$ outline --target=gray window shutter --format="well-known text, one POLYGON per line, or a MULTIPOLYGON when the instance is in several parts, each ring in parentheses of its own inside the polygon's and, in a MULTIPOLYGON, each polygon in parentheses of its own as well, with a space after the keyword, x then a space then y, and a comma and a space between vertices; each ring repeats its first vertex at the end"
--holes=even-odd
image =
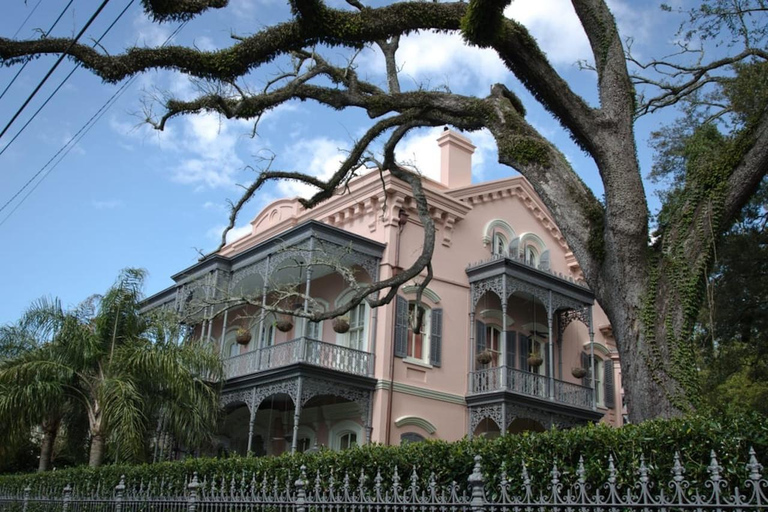
POLYGON ((582 385, 590 388, 590 375, 591 371, 590 360, 589 355, 582 351, 581 356, 581 363, 582 367, 588 372, 582 379, 582 385))
POLYGON ((516 259, 520 259, 520 238, 518 237, 514 239, 509 243, 509 249, 508 249, 510 257, 516 259))
POLYGON ((550 250, 546 250, 540 255, 539 264, 539 269, 545 271, 549 271, 551 266, 550 259, 550 250))
POLYGON ((402 297, 398 296, 396 298, 395 325, 395 357, 406 357, 407 353, 408 318, 408 301, 402 297))
POLYGON ((476 355, 486 350, 486 341, 485 334, 486 336, 485 328, 485 324, 477 319, 476 324, 476 355))
POLYGON ((441 366, 441 354, 442 332, 442 327, 443 309, 433 309, 431 313, 430 352, 430 364, 437 367, 441 366))
POLYGON ((529 352, 529 337, 519 333, 519 342, 520 352, 519 356, 520 358, 520 369, 526 371, 530 371, 527 361, 529 352))
POLYGON ((604 361, 604 403, 606 407, 611 408, 615 407, 614 396, 615 391, 614 380, 613 361, 609 359, 604 361))
POLYGON ((517 333, 514 331, 506 331, 506 365, 510 368, 516 368, 516 357, 515 359, 516 352, 517 338, 516 340, 517 333))

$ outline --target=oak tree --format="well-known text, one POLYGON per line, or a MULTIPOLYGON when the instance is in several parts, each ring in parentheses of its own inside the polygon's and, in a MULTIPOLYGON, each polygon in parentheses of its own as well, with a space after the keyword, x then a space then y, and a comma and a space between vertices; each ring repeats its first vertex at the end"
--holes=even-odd
MULTIPOLYGON (((430 269, 435 230, 418 177, 397 164, 395 146, 416 127, 450 125, 462 130, 487 129, 496 141, 499 162, 518 171, 528 179, 550 211, 581 266, 586 280, 611 322, 622 361, 622 376, 631 420, 678 415, 694 407, 698 396, 691 334, 715 240, 747 202, 768 167, 768 111, 756 112, 735 138, 728 138, 729 150, 687 183, 679 206, 650 241, 648 207, 638 159, 634 126, 638 115, 666 107, 719 82, 735 62, 766 58, 764 39, 737 38, 738 45, 722 47, 729 53, 713 61, 688 59, 688 47, 676 59, 628 64, 626 50, 612 13, 604 0, 571 0, 592 49, 599 104, 593 106, 558 73, 525 26, 503 15, 510 1, 472 0, 465 2, 396 2, 373 8, 351 0, 347 9, 332 8, 322 0, 290 0, 292 18, 236 40, 229 48, 210 52, 188 47, 131 48, 115 56, 61 37, 24 41, 0 39, 0 57, 5 65, 16 65, 30 56, 65 53, 107 82, 116 82, 152 69, 177 70, 210 85, 193 100, 169 99, 160 118, 149 120, 160 130, 176 116, 215 111, 226 118, 258 120, 263 113, 290 100, 311 100, 337 110, 360 109, 373 120, 331 179, 321 180, 296 170, 264 169, 232 211, 230 230, 242 206, 269 180, 294 179, 317 186, 320 191, 302 203, 307 207, 318 205, 354 176, 359 166, 372 163, 411 184, 425 235, 422 253, 413 266, 397 276, 361 287, 347 308, 381 290, 373 305, 390 301, 401 284, 430 269), (604 190, 604 200, 598 200, 558 148, 526 121, 524 105, 506 86, 497 83, 484 98, 424 87, 412 89, 401 86, 397 56, 401 36, 424 29, 452 33, 471 44, 494 51, 512 74, 561 125, 597 165, 604 190), (337 65, 328 55, 339 48, 355 50, 367 45, 378 45, 385 58, 387 81, 383 87, 359 77, 353 66, 337 65), (267 68, 277 57, 292 56, 296 64, 257 92, 244 84, 250 72, 267 68), (375 160, 367 149, 383 138, 383 155, 375 160)), ((158 22, 185 19, 227 4, 227 0, 143 0, 144 9, 158 22)), ((702 31, 718 34, 718 19, 738 34, 741 20, 765 14, 757 0, 752 9, 735 12, 695 11, 690 21, 702 31)), ((726 8, 734 2, 708 0, 702 6, 726 8)), ((344 312, 336 309, 319 315, 325 317, 344 312)))

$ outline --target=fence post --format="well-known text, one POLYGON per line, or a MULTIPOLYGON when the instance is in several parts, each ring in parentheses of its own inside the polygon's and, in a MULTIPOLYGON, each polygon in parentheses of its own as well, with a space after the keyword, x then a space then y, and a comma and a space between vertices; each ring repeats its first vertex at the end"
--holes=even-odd
POLYGON ((302 465, 300 469, 300 474, 299 478, 295 481, 296 493, 295 508, 295 512, 306 512, 306 492, 305 488, 306 482, 306 466, 302 465))
POLYGON ((190 512, 195 512, 197 503, 197 490, 200 486, 197 472, 194 472, 192 481, 188 485, 187 487, 189 491, 187 511, 190 512))
POLYGON ((23 499, 22 512, 27 512, 28 508, 29 498, 31 490, 31 488, 28 484, 23 490, 23 499))
POLYGON ((72 488, 68 483, 67 485, 63 490, 63 495, 62 512, 67 512, 69 508, 71 500, 72 488))
POLYGON ((126 488, 125 483, 125 475, 121 475, 119 483, 115 488, 115 512, 122 512, 122 505, 125 488, 126 488))
POLYGON ((471 487, 471 501, 470 505, 473 512, 484 512, 486 503, 484 489, 484 478, 482 474, 481 461, 481 457, 477 454, 474 459, 475 462, 473 470, 471 474, 468 478, 468 481, 471 487))

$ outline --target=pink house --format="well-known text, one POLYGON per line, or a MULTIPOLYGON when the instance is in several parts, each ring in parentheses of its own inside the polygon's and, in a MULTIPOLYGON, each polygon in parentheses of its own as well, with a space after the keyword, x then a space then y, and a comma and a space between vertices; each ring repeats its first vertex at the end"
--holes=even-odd
POLYGON ((457 440, 465 436, 491 436, 601 421, 617 426, 622 424, 620 365, 609 323, 584 282, 578 264, 548 212, 528 182, 521 177, 471 184, 472 142, 447 128, 438 139, 441 152, 441 181, 423 180, 437 233, 433 262, 434 277, 416 305, 417 281, 404 285, 390 304, 373 309, 364 303, 349 311, 346 327, 329 320, 313 323, 297 317, 282 318, 252 305, 235 305, 240 297, 253 297, 255 303, 277 303, 306 311, 332 308, 350 299, 355 283, 389 277, 412 263, 422 249, 423 233, 408 185, 387 174, 369 173, 351 182, 348 190, 312 210, 303 209, 296 199, 281 199, 267 206, 251 223, 251 233, 173 277, 176 285, 147 299, 147 306, 176 308, 194 316, 194 334, 216 344, 225 358, 226 378, 222 399, 226 414, 217 439, 222 450, 260 455, 305 450, 321 444, 336 450, 370 442, 397 444, 425 439, 457 440), (417 315, 422 315, 421 330, 415 328, 417 315), (239 327, 249 334, 238 338, 239 327))

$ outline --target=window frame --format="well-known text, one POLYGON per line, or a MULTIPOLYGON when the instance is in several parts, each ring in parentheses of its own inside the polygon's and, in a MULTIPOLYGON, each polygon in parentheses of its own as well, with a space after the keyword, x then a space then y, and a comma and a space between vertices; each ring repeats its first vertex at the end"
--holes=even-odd
POLYGON ((331 449, 338 451, 345 450, 353 447, 348 445, 346 448, 342 448, 342 441, 344 437, 354 433, 355 437, 355 446, 362 446, 363 434, 363 426, 351 420, 342 420, 331 428, 329 434, 331 449))
POLYGON ((418 306, 424 310, 422 325, 422 331, 419 335, 413 332, 414 321, 412 321, 412 313, 411 308, 417 305, 415 301, 408 301, 409 314, 409 318, 407 334, 406 353, 405 361, 428 365, 430 364, 431 332, 431 324, 432 308, 428 306, 422 301, 418 306), (421 358, 411 354, 411 348, 413 348, 415 353, 416 342, 415 337, 420 335, 421 351, 421 358))

